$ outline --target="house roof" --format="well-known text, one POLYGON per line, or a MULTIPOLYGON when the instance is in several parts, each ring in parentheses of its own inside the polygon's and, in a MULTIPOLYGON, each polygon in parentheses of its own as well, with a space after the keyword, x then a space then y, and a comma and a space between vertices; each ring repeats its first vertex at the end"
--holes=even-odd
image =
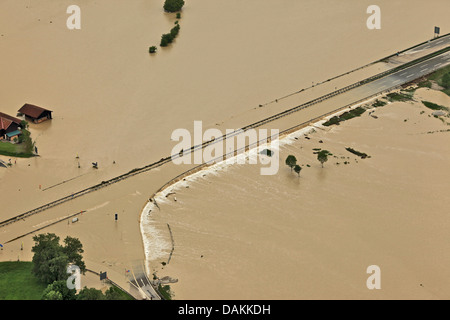
POLYGON ((45 111, 47 111, 52 112, 52 111, 42 108, 41 107, 29 104, 25 104, 18 112, 30 117, 35 118, 39 118, 40 115, 45 111))
POLYGON ((6 130, 12 123, 17 123, 15 124, 20 125, 21 120, 16 118, 0 112, 0 129, 2 129, 6 130))
POLYGON ((6 133, 6 136, 10 137, 8 138, 15 136, 21 135, 23 133, 19 130, 14 131, 9 133, 6 133))

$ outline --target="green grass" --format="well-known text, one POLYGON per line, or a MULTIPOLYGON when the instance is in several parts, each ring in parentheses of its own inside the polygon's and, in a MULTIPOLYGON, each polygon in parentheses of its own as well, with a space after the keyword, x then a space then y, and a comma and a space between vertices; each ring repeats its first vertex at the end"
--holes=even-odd
POLYGON ((172 294, 169 285, 165 285, 163 286, 160 284, 158 288, 158 290, 162 297, 166 300, 171 300, 172 298, 172 294))
POLYGON ((388 93, 387 96, 388 100, 392 102, 398 102, 396 101, 403 102, 412 100, 413 94, 409 93, 398 92, 388 93))
POLYGON ((32 275, 31 271, 33 266, 32 262, 0 262, 0 300, 40 300, 43 292, 46 287, 46 285, 42 283, 32 275))
POLYGON ((448 80, 450 76, 450 66, 448 66, 443 68, 436 71, 428 77, 429 80, 433 80, 434 81, 439 85, 443 87, 444 87, 443 92, 450 96, 450 85, 448 82, 448 80))
POLYGON ((432 85, 431 81, 427 80, 425 80, 418 83, 418 85, 419 88, 431 88, 432 86, 432 85))
POLYGON ((22 158, 28 158, 33 157, 33 150, 34 144, 30 136, 30 132, 27 130, 22 130, 23 134, 22 136, 23 142, 18 144, 14 144, 9 142, 0 142, 0 155, 15 157, 22 158))
POLYGON ((14 144, 7 142, 0 142, 0 155, 15 157, 22 158, 28 158, 33 157, 33 154, 31 153, 26 152, 26 149, 23 144, 14 144))

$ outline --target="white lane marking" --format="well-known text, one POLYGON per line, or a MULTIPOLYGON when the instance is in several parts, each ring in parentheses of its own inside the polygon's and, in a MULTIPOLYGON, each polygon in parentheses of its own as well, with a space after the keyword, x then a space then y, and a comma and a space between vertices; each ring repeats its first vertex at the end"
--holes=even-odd
POLYGON ((406 77, 409 78, 415 75, 413 74, 411 74, 406 77))
POLYGON ((427 68, 430 67, 426 64, 420 66, 421 69, 425 67, 427 68))
POLYGON ((408 73, 406 72, 402 73, 404 74, 400 74, 400 76, 404 76, 408 73))
POLYGON ((392 83, 395 84, 402 82, 401 81, 401 80, 397 80, 392 83))
POLYGON ((439 44, 443 42, 445 40, 441 40, 437 42, 435 43, 438 44, 439 44))
POLYGON ((434 67, 438 67, 443 64, 441 63, 437 63, 439 64, 434 65, 434 67))

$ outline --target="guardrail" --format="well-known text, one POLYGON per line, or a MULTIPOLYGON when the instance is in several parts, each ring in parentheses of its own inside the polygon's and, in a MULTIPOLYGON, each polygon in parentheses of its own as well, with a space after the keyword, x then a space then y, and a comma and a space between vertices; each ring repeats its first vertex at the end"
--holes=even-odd
MULTIPOLYGON (((445 48, 387 71, 365 79, 335 91, 300 105, 246 126, 229 134, 224 135, 216 139, 205 142, 200 145, 193 146, 188 150, 183 150, 183 152, 192 152, 205 147, 209 145, 240 134, 244 131, 258 127, 309 107, 343 93, 366 84, 413 66, 419 63, 444 53, 450 51, 450 46, 445 48)), ((134 169, 124 174, 80 191, 54 201, 16 216, 0 222, 0 228, 51 208, 66 202, 98 190, 139 174, 146 172, 150 170, 161 166, 181 156, 179 154, 166 157, 156 162, 143 167, 134 169)), ((332 112, 337 112, 340 108, 332 112)), ((307 121, 311 122, 312 120, 307 121)))

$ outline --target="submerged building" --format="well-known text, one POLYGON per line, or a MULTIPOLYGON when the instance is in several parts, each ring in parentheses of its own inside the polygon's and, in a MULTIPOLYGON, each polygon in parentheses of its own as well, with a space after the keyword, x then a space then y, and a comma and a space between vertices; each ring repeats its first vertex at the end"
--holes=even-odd
POLYGON ((0 112, 0 140, 3 140, 14 141, 14 139, 19 137, 22 134, 20 130, 20 126, 21 120, 16 118, 0 112))
POLYGON ((34 123, 40 123, 44 121, 52 119, 52 111, 41 107, 29 104, 25 104, 18 112, 23 115, 34 123))

